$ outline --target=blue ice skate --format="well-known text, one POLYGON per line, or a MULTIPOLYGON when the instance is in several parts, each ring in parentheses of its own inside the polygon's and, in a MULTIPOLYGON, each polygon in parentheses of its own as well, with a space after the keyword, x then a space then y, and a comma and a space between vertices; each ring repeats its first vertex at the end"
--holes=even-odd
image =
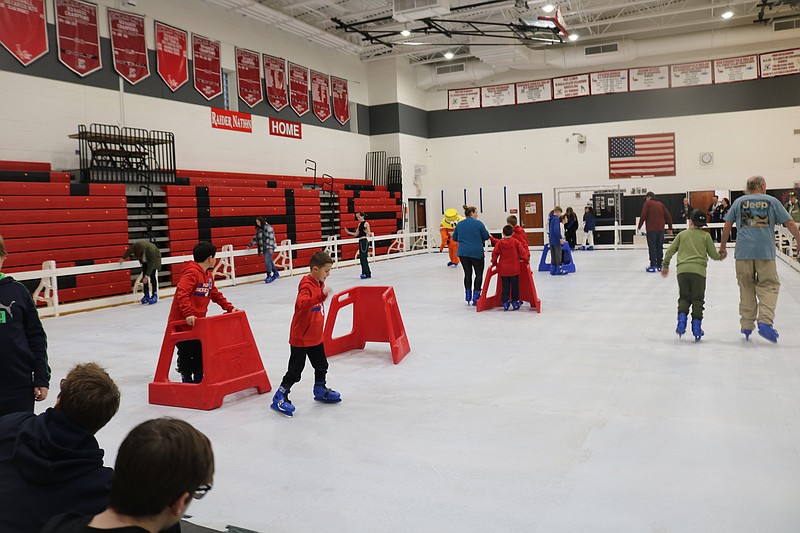
POLYGON ((150 305, 154 304, 158 302, 158 295, 154 293, 151 298, 150 297, 146 303, 150 305))
POLYGON ((646 267, 646 272, 651 273, 657 272, 657 270, 658 270, 656 266, 650 266, 646 267))
POLYGON ((326 386, 325 382, 315 382, 313 390, 314 396, 314 400, 326 403, 336 403, 341 401, 341 397, 340 393, 331 389, 326 386))
POLYGON ((465 299, 468 305, 471 303, 472 299, 472 290, 465 290, 465 299))
POLYGON ((745 335, 745 340, 749 341, 750 335, 752 334, 753 330, 751 329, 741 329, 741 333, 745 335))
POLYGON ((680 336, 686 333, 687 323, 688 318, 686 313, 679 313, 678 315, 676 333, 680 336))
POLYGON ((472 305, 476 307, 477 303, 481 296, 481 290, 479 289, 477 290, 473 290, 472 295, 472 305))
POLYGON ((295 411, 295 407, 288 398, 289 391, 282 386, 279 387, 274 396, 270 408, 279 413, 289 417, 293 416, 293 412, 295 411))
POLYGON ((758 328, 758 333, 760 336, 773 343, 777 343, 779 335, 772 325, 761 322, 758 322, 757 326, 758 328))
POLYGON ((700 341, 704 334, 704 332, 701 328, 702 319, 692 319, 691 325, 692 327, 692 332, 694 336, 696 342, 700 341))
POLYGON ((504 301, 503 306, 504 311, 508 311, 508 310, 510 306, 510 302, 505 302, 504 301))
POLYGON ((522 302, 518 300, 513 302, 512 301, 512 306, 513 310, 519 310, 522 304, 522 302))

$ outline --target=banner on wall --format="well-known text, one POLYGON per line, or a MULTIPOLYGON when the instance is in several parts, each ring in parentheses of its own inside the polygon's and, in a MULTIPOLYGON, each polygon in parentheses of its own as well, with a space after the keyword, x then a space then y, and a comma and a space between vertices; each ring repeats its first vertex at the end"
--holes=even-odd
POLYGON ((656 67, 641 67, 629 69, 629 89, 631 92, 636 91, 660 89, 670 88, 669 73, 669 66, 658 66, 656 67))
POLYGON ((263 91, 261 81, 259 54, 243 48, 235 47, 238 87, 238 93, 240 98, 251 108, 263 100, 263 91))
POLYGON ((683 87, 689 87, 712 84, 713 80, 711 61, 702 61, 698 62, 674 65, 670 65, 670 83, 672 88, 683 87))
POLYGON ((192 33, 193 70, 194 88, 209 101, 222 93, 221 65, 220 52, 220 41, 213 41, 205 37, 192 33))
POLYGON ((323 122, 329 118, 331 114, 330 95, 330 91, 329 87, 330 83, 329 76, 325 74, 311 70, 311 89, 313 109, 314 114, 319 120, 323 122))
POLYGON ((212 128, 241 132, 252 133, 252 116, 251 114, 215 108, 211 108, 211 122, 212 128))
POLYGON ((581 75, 553 78, 553 99, 560 99, 587 96, 590 94, 590 83, 588 74, 581 74, 581 75))
POLYGON ((264 54, 263 53, 264 77, 266 84, 267 99, 270 105, 278 112, 288 105, 288 99, 286 79, 286 68, 284 59, 264 54))
POLYGON ((188 81, 188 32, 155 21, 157 68, 158 74, 167 85, 174 92, 188 81))
POLYGON ((518 104, 522 104, 539 102, 552 100, 552 84, 550 79, 540 80, 524 82, 519 82, 515 84, 516 90, 516 99, 518 104))
POLYGON ((596 95, 627 92, 628 90, 628 70, 613 70, 611 71, 605 71, 590 73, 590 91, 592 95, 596 95))
POLYGON ((756 55, 749 56, 721 59, 714 61, 714 83, 718 84, 757 79, 758 77, 758 61, 756 55))
POLYGON ((148 53, 145 38, 144 17, 137 15, 123 12, 108 8, 108 17, 114 68, 120 76, 133 85, 150 76, 148 53))
POLYGON ((800 73, 800 49, 794 49, 764 54, 760 54, 761 77, 773 77, 800 73))
POLYGON ((23 2, 10 2, 0 1, 0 44, 10 52, 23 66, 27 66, 48 52, 49 48, 47 32, 44 0, 27 0, 23 2))
POLYGON ((300 123, 269 117, 269 131, 270 135, 277 136, 299 139, 302 139, 302 124, 300 123))
POLYGON ((462 89, 458 89, 448 90, 448 110, 459 110, 480 108, 481 104, 481 88, 464 88, 462 89))
POLYGON ((609 178, 618 178, 664 176, 675 176, 675 133, 662 133, 609 138, 609 178))
POLYGON ((102 62, 100 53, 99 34, 97 15, 97 5, 79 0, 55 0, 56 14, 56 26, 59 61, 79 76, 84 77, 102 68, 102 62))
POLYGON ((309 111, 309 96, 308 92, 309 78, 309 69, 288 61, 289 69, 289 97, 291 106, 298 116, 302 116, 309 111))
POLYGON ((333 113, 337 120, 341 125, 345 125, 350 120, 348 85, 347 80, 332 76, 331 77, 331 92, 333 104, 333 113))
POLYGON ((516 104, 516 92, 514 84, 503 84, 501 85, 485 86, 481 88, 481 107, 487 108, 504 106, 516 104))

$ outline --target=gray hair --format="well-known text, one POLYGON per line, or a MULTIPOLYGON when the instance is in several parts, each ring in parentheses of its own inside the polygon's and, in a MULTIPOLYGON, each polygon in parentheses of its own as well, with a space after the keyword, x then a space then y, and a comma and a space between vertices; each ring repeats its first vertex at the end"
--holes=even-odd
POLYGON ((766 182, 763 176, 753 176, 748 178, 746 186, 746 192, 752 193, 753 192, 759 191, 764 188, 766 188, 766 182))

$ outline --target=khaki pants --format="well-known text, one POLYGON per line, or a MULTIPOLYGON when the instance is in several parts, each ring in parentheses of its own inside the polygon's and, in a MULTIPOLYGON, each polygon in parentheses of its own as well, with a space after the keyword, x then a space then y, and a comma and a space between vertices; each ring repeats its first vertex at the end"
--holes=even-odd
POLYGON ((755 330, 755 321, 773 325, 780 284, 777 272, 775 260, 735 260, 735 267, 740 293, 740 301, 739 308, 741 329, 755 330))

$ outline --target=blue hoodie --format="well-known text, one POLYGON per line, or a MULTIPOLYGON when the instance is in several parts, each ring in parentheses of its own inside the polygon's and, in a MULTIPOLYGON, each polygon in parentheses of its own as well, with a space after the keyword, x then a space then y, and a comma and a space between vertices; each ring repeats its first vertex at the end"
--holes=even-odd
POLYGON ((50 408, 38 416, 31 413, 14 413, 0 417, 0 501, 4 502, 4 512, 0 514, 0 532, 38 532, 49 519, 56 515, 72 510, 87 514, 98 514, 107 507, 113 470, 103 465, 103 453, 94 436, 73 423, 60 409, 50 408))
POLYGON ((484 242, 490 238, 488 231, 483 223, 476 218, 468 217, 458 223, 453 233, 452 237, 458 244, 457 256, 479 259, 484 258, 484 242))
POLYGON ((549 217, 548 224, 549 244, 561 246, 561 240, 562 238, 560 217, 555 214, 550 214, 549 217))

